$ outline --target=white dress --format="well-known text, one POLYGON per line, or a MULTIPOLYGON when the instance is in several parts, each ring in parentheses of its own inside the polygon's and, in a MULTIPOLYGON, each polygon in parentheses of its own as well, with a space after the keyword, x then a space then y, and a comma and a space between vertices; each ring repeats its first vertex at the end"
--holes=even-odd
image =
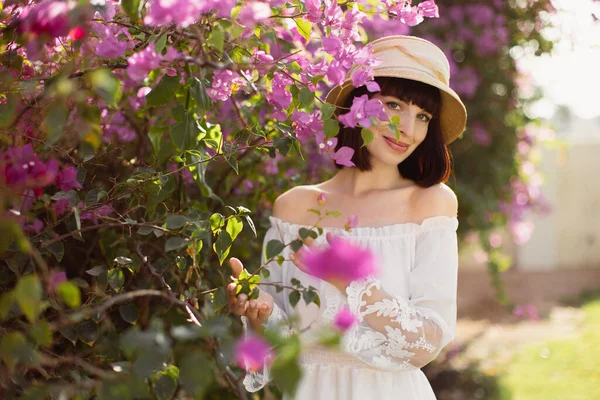
MULTIPOLYGON (((293 278, 298 279, 306 287, 311 285, 319 290, 321 308, 312 303, 307 306, 302 298, 295 308, 290 305, 287 288, 277 294, 274 286, 260 286, 275 297, 275 306, 267 325, 279 324, 292 314, 297 313, 303 346, 301 361, 303 373, 295 398, 299 400, 434 400, 435 396, 430 384, 420 368, 435 358, 443 347, 454 338, 456 323, 456 300, 458 263, 457 236, 458 219, 446 216, 436 216, 425 219, 421 224, 405 223, 374 227, 358 227, 349 232, 339 228, 324 228, 324 231, 344 236, 356 244, 369 248, 380 260, 380 276, 350 283, 345 297, 329 283, 308 275, 297 268, 289 259, 291 247, 286 247, 281 254, 287 259, 280 267, 274 260, 269 266, 270 276, 262 282, 280 282, 290 286, 293 278), (341 351, 313 345, 314 333, 325 325, 331 324, 337 310, 346 304, 361 321, 343 335, 341 351), (369 290, 384 290, 388 298, 383 301, 368 303, 369 290), (380 331, 373 329, 363 318, 367 313, 377 317, 380 331)), ((271 226, 266 233, 263 244, 263 264, 265 247, 269 240, 276 239, 286 244, 297 238, 299 229, 306 226, 289 223, 275 217, 270 217, 271 226)), ((256 372, 248 373, 243 382, 249 392, 260 390, 270 379, 268 367, 256 372)), ((327 242, 323 234, 316 241, 317 245, 327 242)), ((247 320, 243 317, 244 326, 247 330, 247 320)))

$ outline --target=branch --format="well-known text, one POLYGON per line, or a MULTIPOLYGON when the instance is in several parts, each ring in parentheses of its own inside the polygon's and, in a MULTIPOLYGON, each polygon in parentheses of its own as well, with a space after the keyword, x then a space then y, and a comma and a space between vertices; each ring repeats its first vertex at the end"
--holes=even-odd
POLYGON ((151 263, 148 257, 144 255, 141 251, 141 246, 139 242, 136 247, 136 251, 142 262, 150 271, 153 276, 157 278, 166 289, 169 297, 175 300, 183 305, 191 320, 195 325, 202 326, 199 320, 203 318, 202 317, 198 310, 185 302, 180 301, 167 283, 162 275, 158 273, 151 263))
POLYGON ((75 357, 61 357, 59 356, 53 357, 47 354, 40 353, 40 364, 54 367, 61 364, 67 364, 76 365, 80 367, 87 372, 98 377, 102 379, 115 379, 119 377, 119 374, 109 371, 105 370, 94 365, 82 359, 75 357))
POLYGON ((92 225, 84 227, 78 230, 75 230, 65 234, 59 236, 55 238, 41 243, 42 246, 45 247, 54 243, 62 240, 69 237, 74 233, 80 233, 97 229, 106 228, 118 227, 123 226, 146 226, 151 227, 154 229, 160 230, 167 233, 173 233, 169 230, 159 226, 146 223, 117 222, 117 223, 104 224, 92 225))

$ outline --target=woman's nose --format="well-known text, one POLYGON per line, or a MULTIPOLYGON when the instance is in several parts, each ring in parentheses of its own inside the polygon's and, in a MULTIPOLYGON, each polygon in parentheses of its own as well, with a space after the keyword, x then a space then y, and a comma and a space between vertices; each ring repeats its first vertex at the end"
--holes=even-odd
POLYGON ((403 135, 408 137, 412 137, 414 133, 415 125, 415 119, 413 115, 412 116, 410 112, 403 112, 401 117, 400 120, 400 130, 403 135))

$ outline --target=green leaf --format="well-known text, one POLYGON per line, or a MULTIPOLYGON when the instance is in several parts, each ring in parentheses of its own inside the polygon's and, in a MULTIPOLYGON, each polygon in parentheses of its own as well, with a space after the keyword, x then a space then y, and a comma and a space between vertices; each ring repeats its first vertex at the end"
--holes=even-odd
POLYGON ((340 127, 339 122, 335 120, 331 119, 326 119, 324 123, 323 129, 327 139, 331 138, 335 136, 339 133, 340 127))
POLYGON ((180 248, 186 244, 186 240, 184 238, 180 237, 170 237, 165 243, 165 252, 169 252, 180 248))
POLYGON ((166 45, 167 41, 167 34, 162 34, 155 42, 155 49, 156 53, 162 53, 166 45))
POLYGON ((185 224, 187 220, 186 216, 180 215, 171 215, 166 218, 166 220, 165 225, 167 229, 178 229, 182 228, 185 224))
POLYGON ((130 264, 133 262, 131 258, 120 256, 115 258, 114 262, 121 265, 125 265, 130 264))
POLYGON ((250 216, 246 215, 245 217, 248 224, 253 232, 255 236, 256 238, 257 236, 257 232, 254 224, 250 216))
POLYGON ((116 291, 119 291, 124 283, 125 277, 123 271, 119 268, 115 268, 108 271, 108 282, 112 289, 116 291))
POLYGON ((98 337, 99 332, 98 327, 95 321, 90 320, 86 320, 88 321, 84 321, 77 326, 77 330, 78 338, 82 341, 90 346, 94 344, 98 337))
POLYGON ((196 135, 198 131, 197 125, 191 116, 186 115, 186 117, 180 122, 172 126, 170 131, 170 135, 172 143, 178 148, 183 151, 191 148, 196 135))
POLYGON ((58 329, 59 332, 74 345, 75 345, 78 339, 78 336, 76 330, 72 327, 67 326, 58 329))
POLYGON ((294 361, 278 367, 272 369, 272 373, 274 381, 283 391, 290 398, 294 398, 297 388, 302 376, 302 371, 297 362, 294 361))
POLYGON ((210 218, 209 221, 210 221, 211 231, 214 233, 223 227, 225 222, 225 218, 222 214, 218 213, 213 213, 210 218))
POLYGON ((154 228, 150 226, 146 225, 141 225, 143 226, 140 226, 137 232, 139 234, 143 236, 149 235, 153 230, 154 228))
POLYGON ((49 107, 44 119, 43 126, 46 132, 46 146, 50 146, 58 142, 63 136, 68 117, 68 108, 62 104, 54 102, 49 107))
POLYGON ((265 250, 266 259, 268 260, 280 254, 283 250, 285 246, 284 245, 281 241, 274 239, 273 239, 268 242, 266 247, 265 250))
POLYGON ((117 106, 122 96, 122 85, 120 80, 109 70, 105 68, 100 68, 89 74, 88 79, 94 92, 108 104, 112 106, 117 106))
POLYGON ((122 0, 120 5, 123 10, 131 19, 134 22, 138 20, 140 16, 140 0, 122 0))
POLYGON ((33 346, 27 342, 25 337, 20 332, 9 332, 3 336, 0 342, 0 357, 8 367, 12 371, 16 365, 20 363, 33 361, 35 357, 33 346))
POLYGON ((308 42, 310 39, 312 27, 312 23, 304 19, 300 18, 295 18, 294 20, 296 23, 298 30, 298 31, 308 42))
POLYGON ((310 229, 304 228, 300 228, 298 232, 302 240, 304 240, 306 239, 314 233, 314 231, 310 229))
POLYGON ((159 157, 163 143, 165 133, 168 128, 156 125, 152 125, 149 130, 147 135, 152 145, 154 157, 159 157))
POLYGON ((261 275, 264 277, 262 278, 268 279, 270 276, 270 271, 267 269, 265 268, 261 270, 261 275))
POLYGON ((108 271, 108 269, 107 267, 103 265, 98 265, 100 266, 96 266, 86 271, 89 275, 95 276, 99 276, 99 275, 108 271))
POLYGON ((62 261, 62 259, 64 255, 64 246, 62 242, 63 241, 58 241, 46 246, 46 248, 49 252, 55 256, 55 258, 58 262, 62 261))
POLYGON ((366 128, 362 128, 361 131, 361 136, 363 140, 364 144, 360 147, 368 146, 366 145, 370 144, 374 137, 374 136, 373 132, 366 128))
POLYGON ((63 301, 68 307, 73 308, 79 307, 81 303, 81 297, 80 290, 78 286, 71 282, 62 282, 57 287, 57 293, 59 294, 63 301))
POLYGON ((215 311, 219 311, 220 310, 227 305, 228 299, 227 294, 224 287, 221 287, 215 292, 213 297, 212 298, 212 304, 215 311))
POLYGON ((178 269, 182 270, 186 270, 188 266, 188 263, 186 258, 181 256, 177 256, 176 259, 176 264, 178 269))
POLYGON ((158 400, 171 400, 177 389, 179 373, 179 369, 172 365, 165 370, 158 372, 155 377, 152 381, 152 389, 158 400))
POLYGON ((228 231, 221 231, 218 235, 217 239, 213 245, 213 249, 218 256, 220 264, 222 266, 223 262, 228 255, 232 244, 232 240, 230 235, 228 231))
POLYGON ((99 202, 103 197, 107 195, 107 192, 101 189, 92 189, 86 194, 85 203, 85 207, 89 207, 99 202))
POLYGON ((301 297, 300 292, 301 294, 301 292, 297 290, 293 290, 290 294, 289 292, 288 298, 290 302, 290 305, 294 308, 296 307, 301 297))
POLYGON ((232 242, 237 238, 238 234, 242 231, 243 227, 243 222, 242 224, 241 218, 236 216, 237 217, 230 218, 227 222, 226 230, 229 234, 231 238, 232 242))
POLYGON ((337 218, 341 216, 341 212, 336 210, 332 210, 334 211, 327 211, 326 214, 328 216, 334 216, 332 217, 337 218))
POLYGON ((314 92, 307 87, 305 87, 300 90, 299 97, 299 107, 302 108, 306 108, 313 104, 313 103, 315 96, 314 92))
POLYGON ((52 344, 52 333, 50 329, 50 325, 45 320, 39 320, 36 324, 31 326, 29 330, 29 336, 34 339, 37 344, 41 346, 48 347, 52 344))
POLYGON ((0 318, 1 320, 6 319, 14 303, 14 292, 12 291, 7 291, 7 292, 0 294, 0 318))
POLYGON ((137 308, 135 304, 133 303, 126 303, 128 304, 124 304, 119 307, 119 313, 123 319, 124 320, 129 323, 133 324, 137 321, 139 317, 139 313, 137 308))
POLYGON ((196 399, 200 399, 204 398, 204 393, 212 382, 214 374, 211 367, 212 365, 211 361, 208 357, 197 350, 193 350, 184 356, 179 363, 180 371, 180 377, 181 383, 186 392, 188 393, 196 399))
POLYGON ((147 106, 151 107, 161 105, 166 103, 175 98, 175 94, 180 86, 180 79, 179 75, 173 76, 165 74, 160 81, 145 97, 147 106))
POLYGON ((211 33, 208 39, 208 43, 215 47, 221 54, 223 51, 225 37, 225 33, 221 25, 217 23, 217 24, 213 25, 211 33))
POLYGON ((288 154, 290 149, 292 145, 292 138, 288 136, 286 136, 274 140, 273 142, 273 146, 284 156, 288 154))
POLYGON ((321 111, 322 117, 323 120, 327 120, 331 118, 336 108, 334 105, 327 103, 323 103, 321 107, 321 111))
POLYGON ((35 323, 42 310, 41 304, 42 296, 42 287, 38 277, 35 275, 31 274, 21 278, 16 286, 14 294, 17 302, 23 313, 31 323, 35 323))
POLYGON ((303 241, 299 239, 298 239, 291 241, 291 247, 294 252, 297 252, 303 245, 303 241))

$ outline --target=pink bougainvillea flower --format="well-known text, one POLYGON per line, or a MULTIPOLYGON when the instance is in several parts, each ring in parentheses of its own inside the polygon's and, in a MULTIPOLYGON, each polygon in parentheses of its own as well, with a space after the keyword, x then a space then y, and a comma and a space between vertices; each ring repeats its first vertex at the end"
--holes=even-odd
POLYGON ((38 234, 43 230, 44 224, 41 220, 36 218, 37 219, 34 219, 32 223, 25 226, 25 231, 30 232, 34 232, 32 233, 38 234))
POLYGON ((144 19, 144 23, 152 26, 167 25, 173 23, 181 27, 186 27, 196 21, 200 15, 201 10, 198 3, 205 3, 186 0, 151 0, 149 3, 149 9, 144 19))
POLYGON ((57 175, 56 179, 56 183, 62 191, 68 191, 76 188, 78 189, 82 187, 80 183, 77 180, 77 170, 72 166, 66 167, 68 168, 63 168, 61 172, 57 175))
POLYGON ((212 87, 207 89, 208 96, 215 101, 219 100, 221 101, 225 101, 230 98, 233 92, 233 85, 244 85, 245 81, 238 73, 230 70, 222 70, 215 73, 213 77, 212 87))
POLYGON ((348 230, 358 227, 358 217, 355 215, 350 215, 345 225, 345 230, 349 231, 348 230))
POLYGON ((357 166, 351 160, 354 154, 354 149, 347 146, 343 146, 335 152, 332 157, 335 160, 336 164, 343 165, 343 166, 352 167, 357 166))
POLYGON ((83 39, 86 35, 87 33, 85 29, 81 26, 77 26, 70 30, 68 35, 71 40, 75 41, 83 39))
POLYGON ((418 12, 418 8, 409 4, 404 2, 398 3, 397 12, 398 16, 402 22, 409 26, 415 26, 419 24, 424 20, 423 16, 418 12))
POLYGON ((326 200, 326 197, 324 193, 320 193, 317 199, 319 205, 324 205, 326 200))
POLYGON ((321 0, 305 0, 306 15, 304 17, 309 21, 315 23, 319 22, 321 20, 322 12, 321 8, 322 2, 321 0))
POLYGON ((387 121, 388 117, 384 110, 383 105, 379 99, 369 99, 367 94, 356 98, 355 97, 349 113, 343 114, 338 117, 338 120, 345 125, 351 127, 355 127, 359 125, 367 128, 371 126, 370 117, 376 117, 383 121, 387 121))
POLYGON ((330 64, 327 70, 327 74, 326 75, 328 80, 333 84, 338 85, 343 83, 345 79, 346 70, 342 64, 339 61, 335 60, 330 63, 330 64))
POLYGON ((38 36, 45 35, 49 36, 53 38, 67 35, 71 29, 69 16, 69 12, 76 6, 76 2, 62 1, 57 1, 47 0, 26 8, 22 12, 21 17, 20 30, 31 33, 38 36))
POLYGON ((241 338, 237 343, 234 350, 234 356, 237 363, 241 368, 251 371, 255 371, 260 369, 265 365, 269 366, 272 362, 274 358, 273 351, 267 342, 260 337, 254 334, 250 334, 245 338, 241 338))
POLYGON ((337 28, 341 26, 342 20, 344 14, 340 6, 338 5, 337 0, 324 0, 325 5, 324 14, 323 24, 326 28, 326 26, 330 26, 333 28, 337 28))
POLYGON ((335 329, 343 333, 356 324, 358 318, 352 313, 348 307, 344 307, 338 311, 334 318, 333 324, 335 329))
POLYGON ((241 25, 247 28, 253 28, 257 23, 266 21, 271 17, 272 13, 270 5, 266 3, 255 1, 251 2, 246 2, 242 7, 239 13, 238 18, 241 25))
POLYGON ((64 213, 72 208, 72 206, 69 200, 65 198, 58 200, 51 204, 51 208, 52 208, 54 212, 56 217, 61 217, 64 213))
POLYGON ((50 292, 54 292, 58 286, 60 284, 67 281, 67 276, 65 272, 63 271, 56 271, 51 274, 51 275, 49 279, 49 290, 50 292))
POLYGON ((516 316, 522 318, 528 318, 534 321, 539 321, 539 316, 536 309, 535 305, 531 304, 527 304, 525 305, 519 305, 515 306, 512 313, 516 316))
POLYGON ((439 18, 439 12, 438 7, 433 0, 425 0, 427 1, 422 1, 417 7, 418 13, 421 15, 425 17, 432 18, 439 18))
POLYGON ((46 162, 41 161, 35 153, 31 144, 28 144, 22 147, 13 147, 8 149, 6 153, 0 156, 0 173, 4 178, 4 182, 10 187, 19 191, 25 189, 33 189, 36 195, 41 195, 40 190, 44 187, 50 185, 54 180, 58 171, 58 164, 56 160, 51 159, 46 162))
POLYGON ((329 245, 319 249, 311 249, 300 252, 301 261, 304 266, 303 270, 307 273, 328 282, 339 282, 346 284, 369 276, 378 274, 378 267, 375 257, 370 250, 361 247, 342 237, 338 237, 328 238, 329 245))
POLYGON ((159 67, 162 57, 156 52, 153 44, 150 44, 143 50, 130 56, 127 60, 128 62, 127 72, 132 79, 138 81, 145 79, 151 70, 159 67))

